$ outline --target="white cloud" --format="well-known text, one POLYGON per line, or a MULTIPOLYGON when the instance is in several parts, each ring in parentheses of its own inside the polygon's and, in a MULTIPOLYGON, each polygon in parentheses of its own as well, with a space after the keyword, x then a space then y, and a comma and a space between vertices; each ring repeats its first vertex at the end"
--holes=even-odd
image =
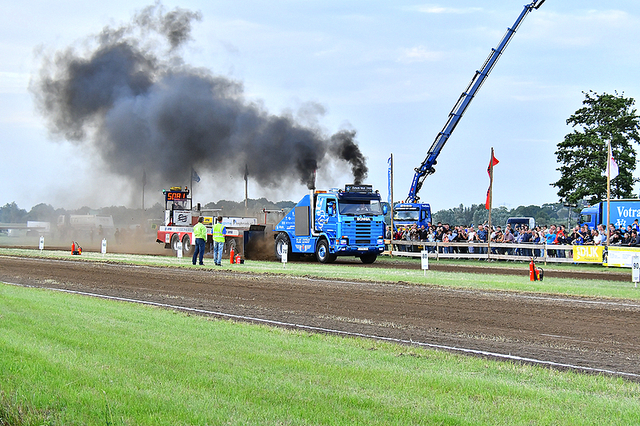
POLYGON ((478 7, 456 8, 446 7, 437 5, 429 4, 424 5, 417 5, 410 9, 423 13, 438 14, 463 14, 477 12, 483 9, 478 7))
POLYGON ((568 14, 545 12, 535 14, 530 32, 533 37, 545 37, 553 40, 556 45, 570 47, 592 47, 608 40, 612 32, 632 34, 636 33, 639 23, 637 17, 621 10, 589 10, 568 14))
POLYGON ((401 54, 398 61, 404 63, 424 62, 431 61, 437 61, 443 58, 443 52, 433 51, 429 50, 423 46, 415 46, 417 47, 405 48, 401 50, 401 54))

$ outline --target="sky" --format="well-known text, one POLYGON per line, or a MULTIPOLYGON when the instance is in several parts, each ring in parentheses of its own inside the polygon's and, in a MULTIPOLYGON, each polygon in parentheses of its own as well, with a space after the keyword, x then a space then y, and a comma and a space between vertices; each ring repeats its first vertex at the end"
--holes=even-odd
MULTIPOLYGON (((172 61, 238 86, 242 104, 273 117, 287 117, 324 135, 323 141, 342 131, 352 132, 369 169, 366 182, 388 197, 388 157, 394 155, 394 201, 406 198, 414 174, 463 90, 522 10, 525 2, 447 0, 441 2, 326 0, 221 1, 165 0, 160 3, 137 0, 102 2, 68 0, 64 1, 4 2, 0 23, 0 142, 2 154, 0 205, 15 202, 26 211, 41 202, 61 208, 121 206, 140 207, 142 195, 141 175, 128 153, 111 152, 107 161, 98 135, 90 141, 69 140, 63 132, 51 131, 51 121, 37 101, 37 83, 43 70, 64 52, 72 51, 80 57, 95 48, 91 39, 105 28, 120 28, 149 5, 170 13, 177 8, 197 12, 187 41, 171 52, 153 47, 159 60, 172 61)), ((557 189, 550 185, 560 178, 555 152, 558 143, 573 130, 565 121, 583 105, 584 92, 617 93, 640 100, 640 3, 636 0, 548 0, 526 18, 440 154, 435 174, 427 177, 419 195, 422 202, 431 203, 432 211, 484 203, 489 182, 486 171, 492 147, 499 162, 494 169, 493 205, 511 207, 558 202, 557 189)), ((243 175, 238 169, 213 167, 238 157, 267 162, 281 172, 264 184, 249 170, 248 197, 298 201, 309 190, 282 160, 264 156, 263 151, 233 144, 209 154, 197 163, 180 165, 186 172, 171 185, 190 185, 189 170, 193 166, 202 180, 193 185, 194 202, 206 203, 222 199, 241 201, 244 197, 243 175)), ((144 167, 148 178, 144 194, 145 208, 163 200, 161 190, 170 182, 156 178, 156 158, 179 161, 179 153, 144 146, 150 152, 144 167)), ((353 180, 348 163, 334 161, 321 164, 315 181, 318 189, 341 187, 353 180)))

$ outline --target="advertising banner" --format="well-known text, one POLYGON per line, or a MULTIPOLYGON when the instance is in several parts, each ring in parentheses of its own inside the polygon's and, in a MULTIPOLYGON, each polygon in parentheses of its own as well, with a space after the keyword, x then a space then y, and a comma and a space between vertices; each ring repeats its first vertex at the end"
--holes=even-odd
POLYGON ((573 247, 573 260, 577 262, 582 262, 603 263, 603 256, 604 246, 596 245, 587 245, 583 246, 577 245, 573 247))
POLYGON ((608 259, 608 266, 631 268, 633 267, 633 256, 640 255, 640 248, 619 246, 609 246, 608 259))

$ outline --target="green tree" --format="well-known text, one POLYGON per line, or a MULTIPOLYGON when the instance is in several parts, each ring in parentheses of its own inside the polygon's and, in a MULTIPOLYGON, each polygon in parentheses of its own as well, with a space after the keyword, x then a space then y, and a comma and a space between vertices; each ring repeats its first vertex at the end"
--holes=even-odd
POLYGON ((515 209, 512 213, 514 217, 533 217, 535 218, 538 213, 541 209, 539 206, 531 205, 527 206, 520 206, 515 209))
POLYGON ((636 152, 631 142, 640 143, 639 118, 633 106, 635 102, 633 98, 626 98, 622 95, 601 94, 590 91, 585 94, 584 106, 575 112, 566 122, 576 130, 564 137, 556 152, 561 178, 551 185, 557 187, 560 199, 574 204, 584 199, 592 203, 607 198, 607 177, 603 174, 606 169, 608 148, 607 143, 611 141, 613 155, 619 168, 619 174, 611 183, 611 198, 627 198, 632 197, 633 184, 639 180, 632 175, 636 167, 635 157, 636 152))
POLYGON ((549 216, 547 212, 541 209, 535 217, 535 221, 537 225, 551 225, 549 216))
POLYGON ((33 206, 31 210, 27 213, 27 220, 42 221, 47 221, 51 222, 56 223, 57 218, 57 214, 55 209, 51 205, 43 203, 33 206))
POLYGON ((0 222, 7 223, 25 223, 27 214, 26 210, 19 208, 15 202, 5 204, 3 207, 0 207, 0 222))

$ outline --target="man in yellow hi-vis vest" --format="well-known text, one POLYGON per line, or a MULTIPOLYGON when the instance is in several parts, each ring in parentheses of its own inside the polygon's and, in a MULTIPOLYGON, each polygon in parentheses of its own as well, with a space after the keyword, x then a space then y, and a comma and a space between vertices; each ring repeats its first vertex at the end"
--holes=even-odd
POLYGON ((195 265, 199 256, 199 264, 204 265, 203 261, 203 257, 205 249, 205 244, 207 236, 207 230, 203 223, 204 218, 202 216, 198 218, 198 222, 193 228, 193 232, 195 243, 195 248, 192 259, 192 264, 195 265))
POLYGON ((213 227, 212 231, 212 235, 214 243, 214 262, 216 266, 221 266, 222 254, 224 246, 225 239, 224 235, 226 234, 226 227, 222 223, 222 216, 217 216, 217 223, 213 227))

